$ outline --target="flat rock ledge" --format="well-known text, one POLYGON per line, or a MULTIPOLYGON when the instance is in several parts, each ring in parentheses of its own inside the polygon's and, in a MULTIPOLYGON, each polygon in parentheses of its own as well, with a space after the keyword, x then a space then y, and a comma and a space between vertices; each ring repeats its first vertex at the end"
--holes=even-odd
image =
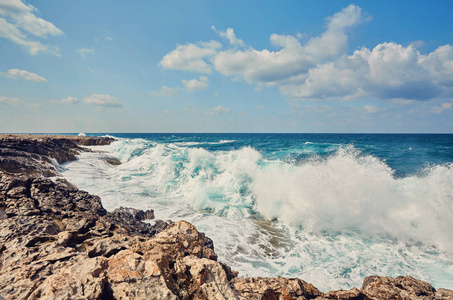
POLYGON ((8 136, 0 135, 0 299, 264 299, 271 300, 276 299, 368 299, 372 300, 385 299, 453 299, 453 291, 444 289, 436 290, 427 283, 409 276, 401 276, 396 278, 372 276, 366 278, 360 290, 355 288, 348 291, 332 291, 324 294, 311 284, 296 278, 240 278, 231 268, 217 260, 212 241, 188 222, 182 221, 174 223, 155 220, 152 225, 144 221, 154 218, 154 212, 122 207, 108 213, 102 206, 100 198, 78 189, 65 180, 45 178, 59 173, 54 160, 60 163, 74 159, 76 154, 86 150, 78 145, 95 145, 112 142, 101 138, 90 141, 63 137, 8 136))

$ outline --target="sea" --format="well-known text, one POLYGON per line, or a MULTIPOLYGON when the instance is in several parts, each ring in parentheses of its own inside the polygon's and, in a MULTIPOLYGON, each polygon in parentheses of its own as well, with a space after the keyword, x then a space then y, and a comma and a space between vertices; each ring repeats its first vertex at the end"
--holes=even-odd
MULTIPOLYGON (((79 188, 100 196, 104 207, 110 211, 121 206, 142 209, 153 209, 157 219, 190 222, 212 239, 220 260, 239 272, 239 276, 272 276, 297 277, 313 284, 323 291, 360 287, 365 277, 371 275, 390 276, 409 275, 427 281, 436 288, 453 288, 453 134, 239 134, 195 133, 179 134, 109 133, 117 140, 110 145, 90 147, 103 152, 88 152, 80 154, 78 160, 63 165, 63 176, 79 188), (101 158, 107 154, 119 159, 122 164, 115 167, 101 158)), ((105 134, 85 134, 100 136, 105 134)))

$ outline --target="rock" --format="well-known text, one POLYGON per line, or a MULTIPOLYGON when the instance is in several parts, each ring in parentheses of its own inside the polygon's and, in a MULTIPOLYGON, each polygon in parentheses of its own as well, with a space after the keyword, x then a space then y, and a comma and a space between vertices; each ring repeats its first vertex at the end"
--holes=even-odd
POLYGON ((108 288, 111 299, 178 299, 167 286, 165 279, 161 274, 158 265, 151 261, 144 259, 142 255, 128 250, 124 250, 112 257, 109 261, 108 273, 109 275, 109 283, 108 288))
MULTIPOLYGON (((2 215, 0 223, 0 299, 36 299, 40 298, 57 299, 75 298, 80 299, 99 299, 104 292, 108 292, 108 277, 106 272, 109 258, 119 252, 133 246, 131 239, 135 236, 142 238, 153 236, 168 225, 164 222, 153 225, 136 220, 134 224, 142 223, 136 227, 125 219, 112 217, 102 206, 99 198, 77 189, 63 180, 53 181, 47 178, 7 174, 0 171, 0 204, 2 215)), ((134 215, 138 218, 150 217, 150 213, 134 210, 134 215)))
POLYGON ((313 299, 325 295, 312 285, 302 280, 295 278, 290 279, 286 278, 278 277, 276 278, 237 278, 232 280, 232 285, 238 293, 239 299, 263 300, 268 299, 297 299, 302 300, 309 299, 313 299))
POLYGON ((435 296, 435 300, 452 300, 453 298, 453 291, 451 290, 443 289, 441 288, 437 290, 435 296))
POLYGON ((118 159, 114 157, 105 157, 104 160, 109 164, 115 166, 121 165, 121 161, 118 159))
POLYGON ((338 291, 331 291, 324 296, 325 297, 320 297, 316 298, 317 300, 326 299, 330 299, 341 300, 345 299, 352 300, 362 300, 369 299, 363 293, 356 288, 353 288, 347 291, 342 290, 338 291))
POLYGON ((230 284, 226 273, 220 264, 212 260, 204 258, 200 259, 192 255, 190 256, 186 256, 180 264, 179 271, 177 270, 176 274, 181 274, 186 275, 185 282, 188 283, 186 289, 188 294, 200 299, 233 299, 237 298, 235 293, 230 284))
POLYGON ((60 264, 59 268, 55 268, 52 274, 45 278, 41 284, 30 294, 29 299, 71 299, 75 298, 80 299, 100 299, 104 293, 104 289, 107 278, 105 273, 107 268, 107 259, 102 257, 97 257, 89 259, 85 258, 60 264))
POLYGON ((121 232, 125 234, 138 234, 146 236, 153 236, 162 231, 168 226, 168 223, 161 220, 156 220, 153 225, 149 223, 142 222, 142 221, 154 219, 154 210, 148 210, 146 211, 130 208, 121 207, 116 209, 107 215, 107 220, 113 223, 118 223, 119 221, 122 225, 121 232))
POLYGON ((77 159, 76 155, 83 151, 89 151, 88 149, 79 147, 78 145, 106 145, 111 143, 114 139, 106 137, 77 137, 73 136, 23 135, 6 135, 2 134, 0 137, 0 171, 19 174, 34 175, 34 176, 41 175, 49 177, 58 175, 58 164, 77 159))
POLYGON ((410 276, 400 276, 396 278, 373 276, 368 276, 364 281, 361 290, 362 293, 373 299, 390 299, 413 300, 417 299, 423 300, 434 299, 436 291, 429 283, 414 278, 410 276))

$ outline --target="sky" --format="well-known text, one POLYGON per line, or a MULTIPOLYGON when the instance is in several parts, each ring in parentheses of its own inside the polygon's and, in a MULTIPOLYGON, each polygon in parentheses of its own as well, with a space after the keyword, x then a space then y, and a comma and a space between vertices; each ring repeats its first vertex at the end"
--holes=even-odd
POLYGON ((231 1, 185 0, 147 1, 81 0, 0 0, 0 133, 123 132, 275 132, 326 133, 453 133, 453 1, 349 1, 335 0, 231 1))

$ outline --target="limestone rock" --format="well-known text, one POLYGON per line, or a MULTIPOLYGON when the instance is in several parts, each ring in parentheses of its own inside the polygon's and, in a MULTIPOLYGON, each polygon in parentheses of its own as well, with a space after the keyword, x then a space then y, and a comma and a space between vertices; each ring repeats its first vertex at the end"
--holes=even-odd
POLYGON ((287 279, 289 278, 276 277, 278 278, 237 278, 232 280, 232 285, 239 294, 239 299, 248 299, 257 300, 274 299, 278 300, 295 299, 303 300, 314 299, 324 294, 311 284, 297 278, 287 279))
POLYGON ((29 299, 79 299, 99 299, 102 297, 106 280, 107 259, 103 257, 97 257, 95 258, 85 258, 74 261, 71 261, 65 264, 63 262, 59 268, 55 268, 50 276, 46 277, 40 285, 30 294, 29 299))
POLYGON ((443 289, 441 288, 436 291, 435 300, 452 300, 453 298, 453 291, 451 290, 443 289))
POLYGON ((364 279, 361 291, 369 297, 373 299, 390 299, 413 300, 423 300, 434 299, 436 291, 429 283, 416 279, 410 276, 400 276, 396 278, 374 276, 370 276, 364 279))
POLYGON ((34 175, 54 176, 58 175, 58 164, 77 159, 76 155, 83 151, 91 151, 77 145, 106 145, 111 143, 114 139, 106 137, 86 137, 64 136, 32 135, 16 135, 0 134, 0 171, 19 174, 34 175))
POLYGON ((362 300, 369 299, 369 298, 356 288, 353 288, 347 291, 342 290, 336 291, 332 291, 328 292, 325 296, 316 298, 316 300, 332 299, 339 300, 362 300))

